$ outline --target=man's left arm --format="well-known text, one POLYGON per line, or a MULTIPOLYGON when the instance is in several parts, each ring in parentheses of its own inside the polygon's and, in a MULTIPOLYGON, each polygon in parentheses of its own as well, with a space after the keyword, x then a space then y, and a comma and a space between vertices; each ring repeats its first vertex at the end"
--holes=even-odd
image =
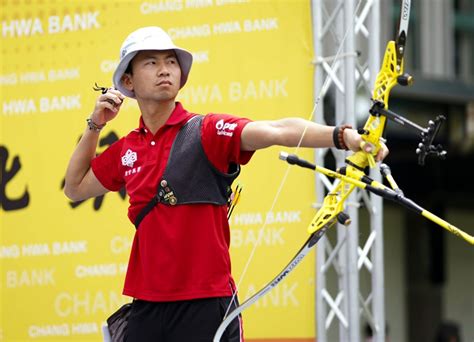
MULTIPOLYGON (((317 148, 320 147, 335 147, 333 137, 335 127, 323 125, 299 118, 285 118, 280 120, 268 121, 258 121, 250 122, 243 128, 241 136, 241 149, 245 151, 252 151, 276 145, 282 146, 293 147, 297 146, 317 148), (299 145, 302 135, 303 141, 299 145)), ((358 151, 361 147, 362 139, 355 129, 347 128, 343 130, 343 139, 348 148, 353 151, 358 151)), ((377 154, 376 159, 378 161, 382 160, 389 153, 387 148, 382 142, 382 146, 377 154)), ((368 152, 371 147, 367 146, 368 152)))

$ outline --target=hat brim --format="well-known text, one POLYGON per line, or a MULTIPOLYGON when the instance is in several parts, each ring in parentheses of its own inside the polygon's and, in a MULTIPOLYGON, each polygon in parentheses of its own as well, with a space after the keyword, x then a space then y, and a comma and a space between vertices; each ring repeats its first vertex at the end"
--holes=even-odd
POLYGON ((153 51, 174 50, 176 54, 181 70, 180 89, 186 84, 190 70, 192 65, 193 57, 191 53, 186 50, 180 48, 175 46, 169 49, 147 49, 132 51, 122 58, 115 71, 113 75, 113 81, 115 88, 121 92, 124 95, 131 98, 135 98, 135 93, 125 88, 122 83, 122 78, 128 66, 132 59, 136 56, 138 52, 148 50, 153 51))
POLYGON ((131 52, 121 60, 116 69, 114 73, 113 78, 114 87, 118 90, 124 95, 128 97, 135 98, 135 95, 133 91, 130 91, 123 86, 122 81, 122 77, 124 74, 130 62, 136 55, 139 51, 134 51, 132 52, 131 52))

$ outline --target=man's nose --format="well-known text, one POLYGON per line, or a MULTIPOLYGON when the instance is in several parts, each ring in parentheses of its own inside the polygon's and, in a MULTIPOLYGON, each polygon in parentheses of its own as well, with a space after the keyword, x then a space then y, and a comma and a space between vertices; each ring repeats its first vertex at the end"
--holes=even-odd
POLYGON ((158 71, 158 75, 161 76, 169 76, 170 74, 169 70, 166 64, 167 63, 160 63, 159 66, 158 71))

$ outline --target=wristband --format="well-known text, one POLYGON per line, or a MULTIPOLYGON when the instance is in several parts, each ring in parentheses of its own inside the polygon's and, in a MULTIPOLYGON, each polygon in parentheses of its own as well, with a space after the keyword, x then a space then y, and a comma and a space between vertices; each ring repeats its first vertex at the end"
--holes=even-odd
POLYGON ((97 124, 93 122, 91 118, 88 118, 86 119, 89 130, 93 130, 97 132, 99 132, 105 127, 106 123, 105 123, 101 125, 97 125, 97 124))
POLYGON ((348 128, 352 129, 352 126, 347 124, 343 124, 345 125, 336 126, 333 131, 333 140, 334 146, 338 149, 345 150, 349 150, 349 149, 345 142, 344 137, 344 130, 348 128))

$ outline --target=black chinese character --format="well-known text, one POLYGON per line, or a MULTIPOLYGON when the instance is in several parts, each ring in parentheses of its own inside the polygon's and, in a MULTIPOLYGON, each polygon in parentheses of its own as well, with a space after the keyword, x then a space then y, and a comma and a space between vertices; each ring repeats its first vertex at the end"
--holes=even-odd
MULTIPOLYGON (((105 137, 100 139, 99 143, 99 147, 108 147, 119 139, 116 133, 112 131, 105 137)), ((101 208, 105 195, 94 197, 93 202, 93 208, 96 212, 101 208)), ((69 205, 74 209, 79 206, 86 201, 78 201, 74 202, 70 202, 69 205)), ((127 198, 126 197, 126 193, 125 186, 118 191, 119 196, 123 199, 127 198)), ((65 185, 65 182, 64 178, 61 185, 61 189, 63 189, 65 185)))
POLYGON ((5 211, 9 211, 22 209, 28 206, 29 202, 29 193, 26 185, 23 195, 16 199, 8 198, 6 192, 6 186, 15 176, 21 169, 21 165, 19 156, 15 156, 12 161, 9 169, 7 169, 7 162, 9 157, 9 153, 6 147, 2 145, 0 148, 1 172, 1 183, 0 194, 1 206, 5 211))

